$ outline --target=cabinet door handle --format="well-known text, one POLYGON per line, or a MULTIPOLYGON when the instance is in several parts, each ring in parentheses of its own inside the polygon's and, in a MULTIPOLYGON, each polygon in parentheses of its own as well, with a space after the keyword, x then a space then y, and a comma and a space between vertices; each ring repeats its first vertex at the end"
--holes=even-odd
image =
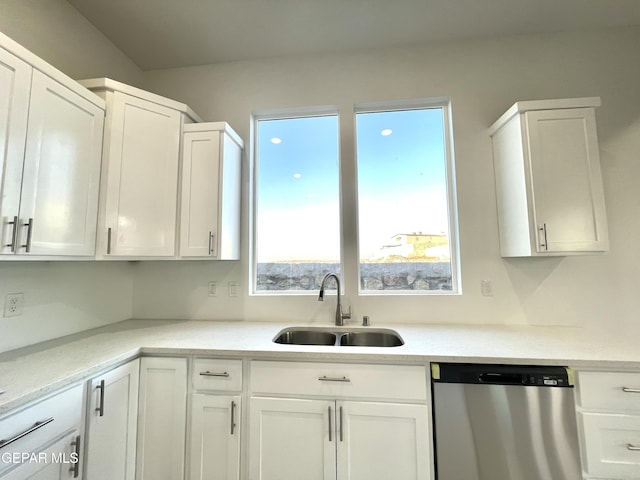
POLYGON ((352 381, 347 377, 346 376, 340 377, 334 377, 322 376, 317 378, 319 381, 336 382, 340 382, 349 383, 352 381))
POLYGON ((27 235, 26 244, 22 245, 20 246, 26 249, 25 250, 28 254, 31 250, 32 237, 33 229, 33 218, 29 218, 28 222, 22 225, 27 227, 27 235))
POLYGON ((7 247, 11 247, 11 252, 15 254, 17 243, 18 221, 18 217, 14 215, 13 220, 14 221, 8 222, 8 225, 12 225, 11 243, 4 245, 7 247))
POLYGON ((73 473, 73 478, 77 478, 79 475, 80 456, 81 440, 81 436, 79 435, 70 443, 74 448, 75 457, 75 461, 69 470, 69 471, 73 473))
POLYGON ((340 406, 339 411, 339 430, 340 442, 344 441, 343 440, 343 408, 344 407, 340 406))
POLYGON ((640 393, 640 388, 622 387, 622 391, 626 393, 640 393))
POLYGON ((230 375, 227 371, 221 372, 211 372, 207 370, 208 371, 200 372, 199 374, 200 376, 217 377, 230 377, 230 375))
POLYGON ((231 415, 230 430, 230 434, 233 435, 235 430, 236 425, 235 420, 236 409, 236 405, 235 401, 231 401, 231 415))
POLYGON ((627 444, 627 449, 631 451, 640 451, 640 447, 639 445, 627 444))
POLYGON ((111 253, 112 233, 112 229, 110 226, 107 231, 107 244, 106 253, 109 254, 111 253))
POLYGON ((101 380, 99 385, 95 387, 100 390, 99 405, 94 411, 99 412, 99 416, 102 417, 104 416, 104 412, 105 392, 105 380, 101 380))
POLYGON ((45 420, 37 422, 32 426, 22 432, 19 433, 13 437, 9 439, 4 440, 0 440, 0 449, 1 449, 13 443, 35 431, 54 421, 54 417, 51 417, 45 420))
POLYGON ((210 256, 214 256, 215 242, 215 235, 211 230, 209 233, 209 254, 210 256))
POLYGON ((332 410, 331 406, 328 406, 328 430, 329 442, 332 442, 332 410))
POLYGON ((546 250, 548 250, 547 231, 546 223, 543 223, 543 226, 539 228, 539 232, 540 230, 543 234, 543 243, 540 244, 540 246, 544 248, 546 250))

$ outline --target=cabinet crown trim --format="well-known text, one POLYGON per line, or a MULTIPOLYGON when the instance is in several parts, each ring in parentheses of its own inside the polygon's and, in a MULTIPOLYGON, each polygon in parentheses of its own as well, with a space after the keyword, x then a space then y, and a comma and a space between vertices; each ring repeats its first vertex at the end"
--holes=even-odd
POLYGON ((530 111, 543 110, 553 110, 579 108, 593 108, 601 106, 601 97, 582 97, 580 98, 541 100, 520 101, 515 103, 497 120, 493 123, 489 129, 489 134, 492 136, 513 117, 519 114, 530 111))
POLYGON ((94 78, 90 79, 77 80, 81 85, 94 92, 107 91, 119 92, 148 101, 173 109, 185 114, 194 122, 202 122, 202 118, 191 109, 188 105, 120 82, 107 78, 94 78))

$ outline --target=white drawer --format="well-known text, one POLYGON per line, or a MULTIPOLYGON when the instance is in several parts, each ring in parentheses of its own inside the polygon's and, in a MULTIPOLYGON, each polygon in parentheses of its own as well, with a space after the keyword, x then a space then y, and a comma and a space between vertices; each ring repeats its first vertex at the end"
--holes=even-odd
POLYGON ((83 385, 78 385, 32 405, 16 413, 0 419, 0 445, 15 438, 16 440, 0 448, 0 472, 12 466, 11 462, 7 463, 2 458, 10 458, 15 453, 38 451, 43 446, 63 434, 81 425, 83 414, 83 385))
POLYGON ((194 390, 221 391, 242 391, 242 360, 197 358, 193 360, 192 382, 194 390))
POLYGON ((640 413, 640 373, 616 372, 581 372, 578 375, 577 385, 579 404, 584 410, 606 411, 616 413, 640 413))
POLYGON ((271 395, 320 396, 334 398, 355 398, 388 399, 422 401, 427 399, 426 368, 421 366, 401 366, 387 365, 286 362, 253 361, 251 365, 251 395, 271 395))
POLYGON ((588 413, 580 413, 581 427, 583 429, 585 469, 589 475, 606 478, 625 479, 640 479, 640 416, 588 413))

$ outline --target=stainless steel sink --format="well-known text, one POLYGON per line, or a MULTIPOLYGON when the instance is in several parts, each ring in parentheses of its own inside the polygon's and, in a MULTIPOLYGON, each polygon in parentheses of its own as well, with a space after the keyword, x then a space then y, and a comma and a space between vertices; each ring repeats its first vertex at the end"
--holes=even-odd
POLYGON ((274 338, 273 342, 283 344, 306 345, 336 345, 337 336, 333 333, 328 331, 313 329, 288 328, 282 331, 274 338))
POLYGON ((396 331, 389 329, 376 329, 372 328, 352 329, 337 329, 306 327, 289 327, 279 332, 273 340, 273 343, 293 345, 345 346, 384 347, 389 347, 402 346, 404 342, 400 335, 396 331))
POLYGON ((397 332, 390 330, 378 331, 358 331, 348 332, 342 335, 340 339, 340 345, 345 346, 359 346, 382 347, 389 347, 400 346, 405 343, 397 332))

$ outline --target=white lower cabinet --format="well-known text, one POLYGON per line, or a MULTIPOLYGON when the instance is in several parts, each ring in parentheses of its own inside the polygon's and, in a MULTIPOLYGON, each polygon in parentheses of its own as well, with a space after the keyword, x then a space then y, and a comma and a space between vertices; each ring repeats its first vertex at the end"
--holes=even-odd
POLYGON ((242 420, 242 360, 232 359, 217 359, 195 358, 192 365, 191 376, 193 393, 191 395, 191 416, 189 438, 189 480, 240 480, 240 463, 242 420))
POLYGON ((81 473, 79 459, 82 438, 78 430, 74 430, 47 448, 34 454, 35 461, 30 461, 11 471, 6 475, 0 477, 3 480, 69 480, 79 478, 81 473))
POLYGON ((301 478, 317 480, 431 480, 431 450, 425 368, 420 366, 358 365, 285 362, 253 362, 251 368, 249 439, 249 479, 254 480, 297 480, 301 478), (279 398, 274 395, 286 395, 288 385, 293 398, 279 398), (299 394, 300 386, 306 384, 307 395, 299 394), (398 398, 398 391, 407 393, 406 399, 398 398))
POLYGON ((89 398, 87 422, 86 475, 87 480, 135 480, 136 442, 139 374, 140 360, 136 359, 95 378, 89 382, 89 398))
POLYGON ((83 432, 83 413, 84 385, 76 385, 0 419, 0 480, 17 480, 32 479, 44 480, 75 479, 82 478, 83 432))
POLYGON ((640 480, 640 373, 630 372, 578 371, 577 376, 577 407, 578 423, 584 474, 584 479, 593 479, 640 480))
POLYGON ((180 480, 184 478, 187 396, 187 358, 176 358, 144 357, 141 359, 140 374, 138 423, 138 440, 136 480, 180 480))
POLYGON ((192 416, 190 436, 190 480, 240 480, 240 432, 241 398, 238 394, 234 396, 220 395, 194 394, 192 398, 192 416))

